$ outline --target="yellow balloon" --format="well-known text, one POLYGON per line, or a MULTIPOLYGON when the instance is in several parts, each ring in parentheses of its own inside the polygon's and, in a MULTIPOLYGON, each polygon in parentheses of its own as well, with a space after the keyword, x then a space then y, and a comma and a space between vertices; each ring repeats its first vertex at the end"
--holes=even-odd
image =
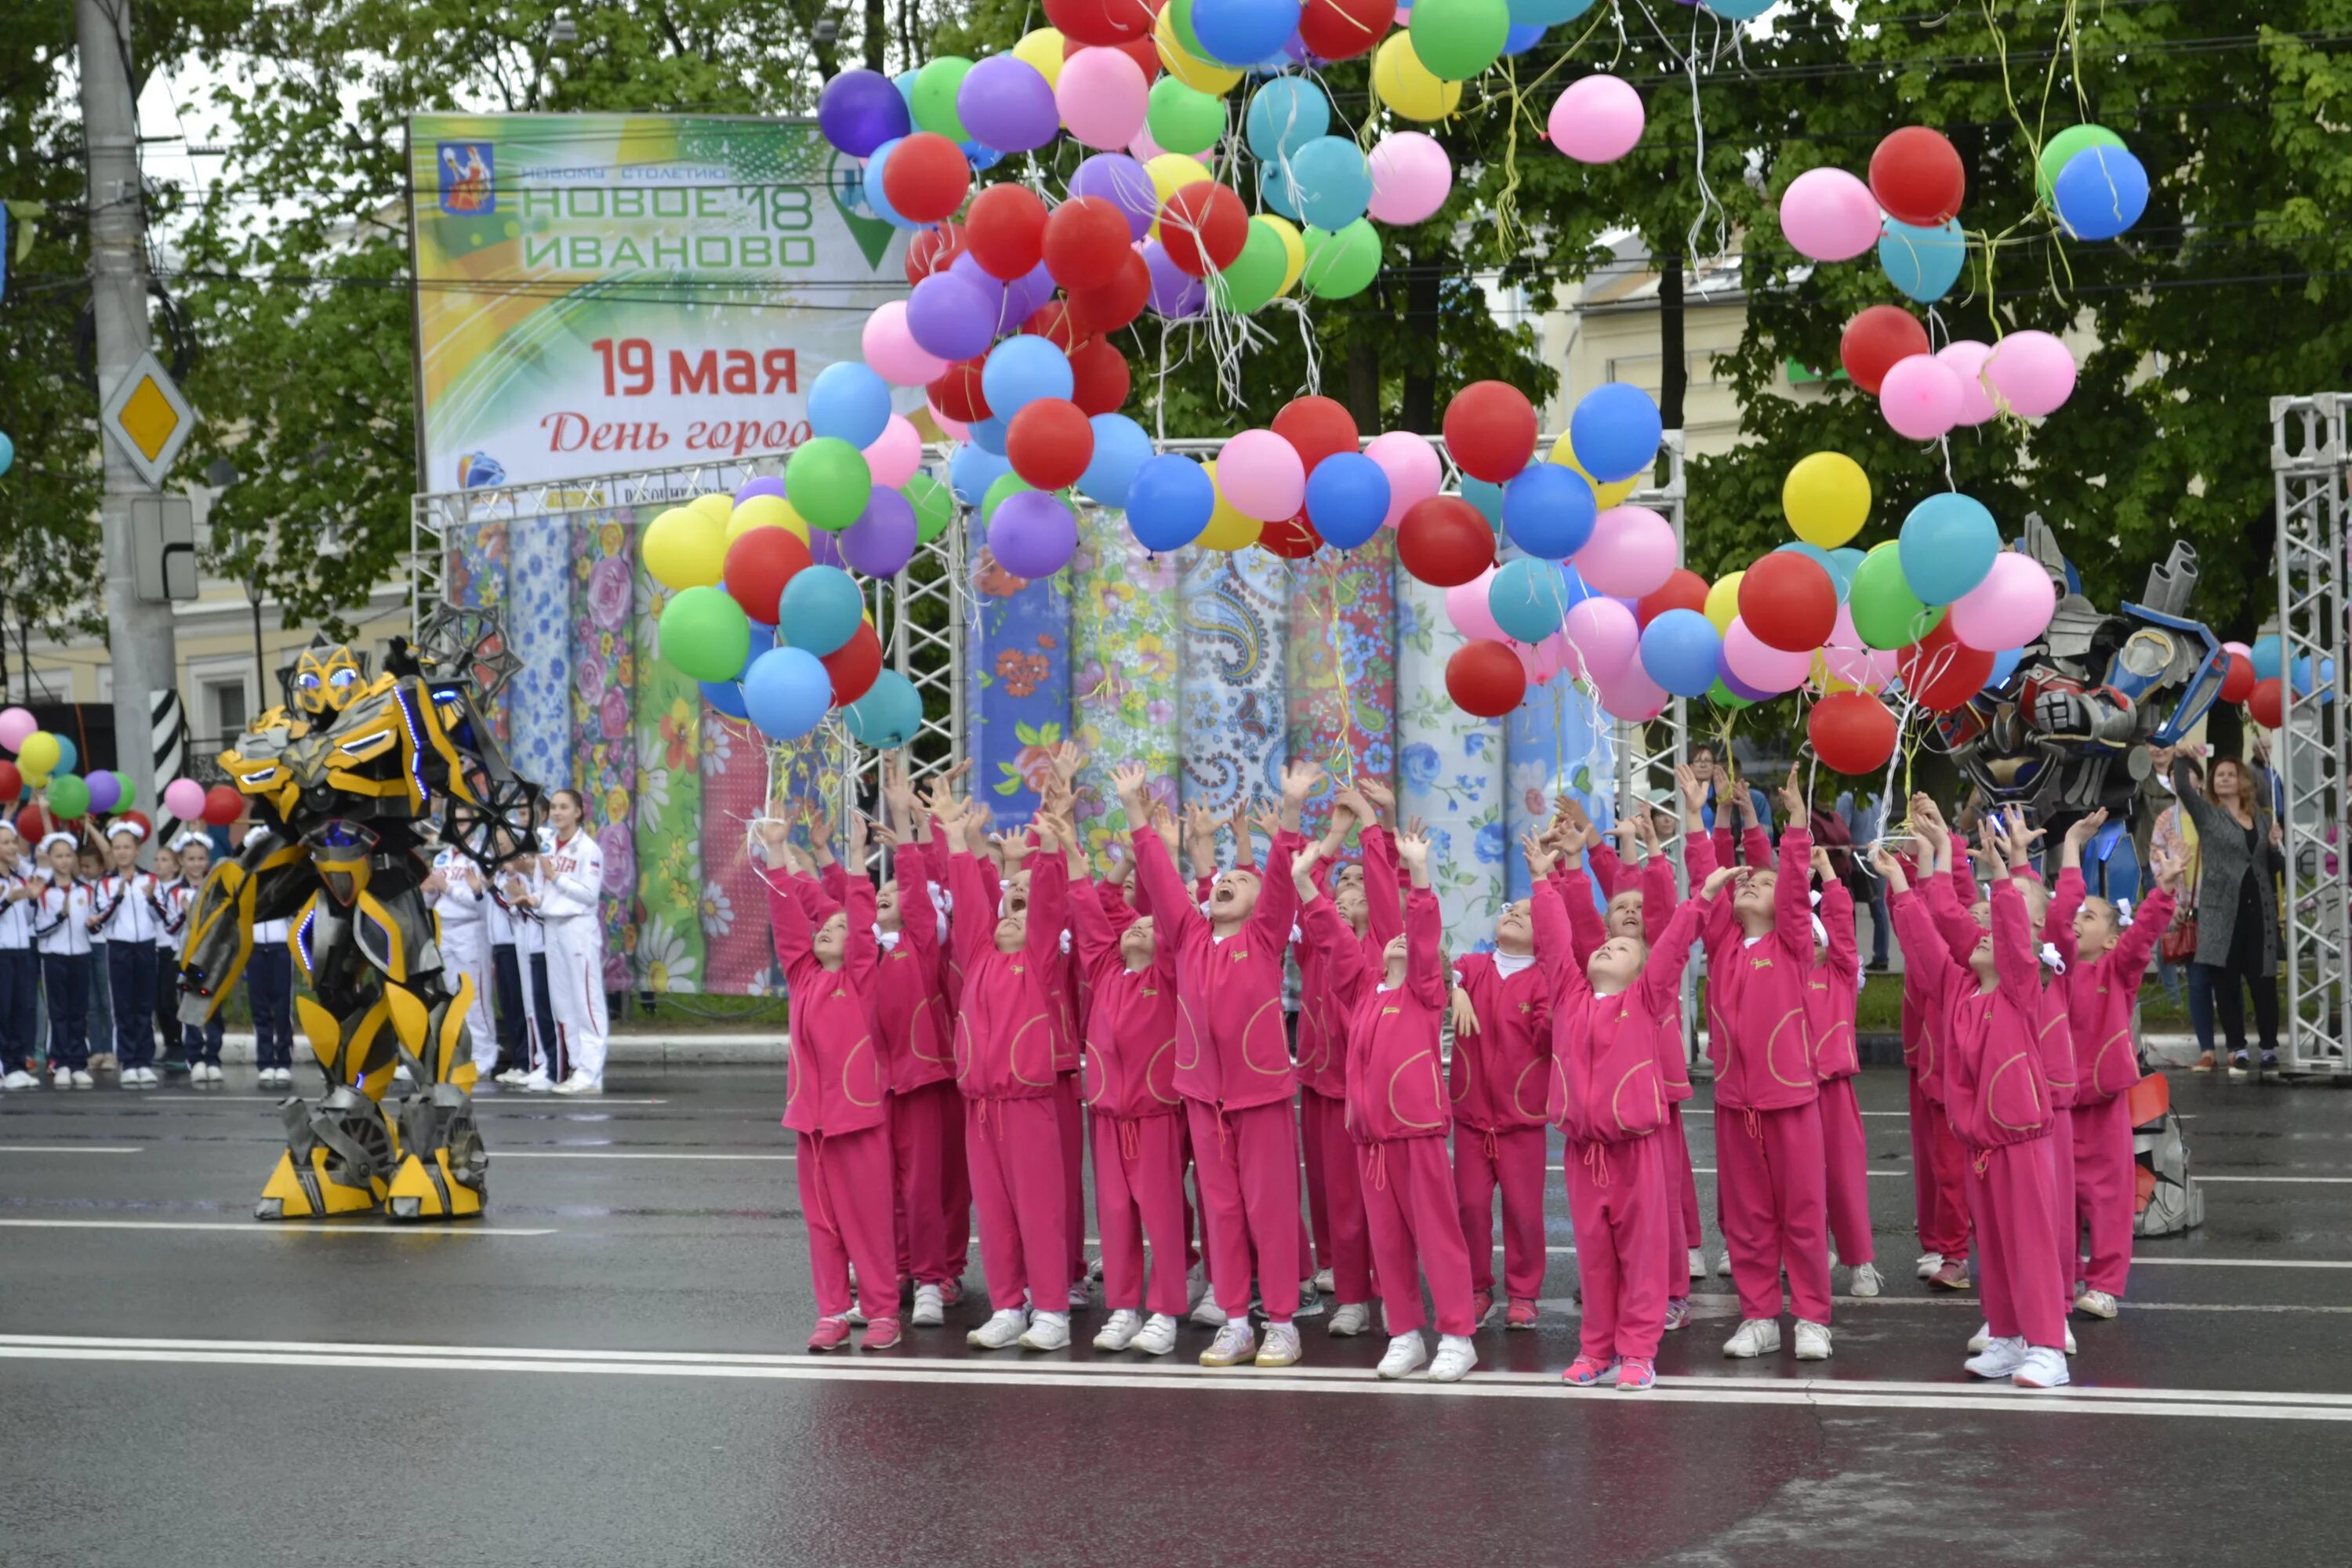
POLYGON ((1784 481, 1782 499, 1784 513, 1797 537, 1822 549, 1833 549, 1847 543, 1866 522, 1872 500, 1871 483, 1859 463, 1843 453, 1827 451, 1810 454, 1792 466, 1784 481))
POLYGON ((723 528, 730 520, 734 506, 731 496, 722 492, 712 492, 698 497, 688 504, 690 508, 706 515, 723 528))
POLYGON ((37 731, 26 736, 17 753, 17 766, 29 784, 37 773, 45 779, 55 769, 62 755, 58 736, 45 731, 37 731))
MULTIPOLYGON (((1219 489, 1212 518, 1196 542, 1205 548, 1226 552, 1238 551, 1256 542, 1265 526, 1258 520, 1247 517, 1233 506, 1219 489)), ((1215 477, 1215 464, 1210 462, 1202 464, 1213 484, 1215 477)))
MULTIPOLYGON (((1374 53, 1371 74, 1373 93, 1385 105, 1405 119, 1424 122, 1440 121, 1454 111, 1464 92, 1460 81, 1442 81, 1422 63, 1406 33, 1399 31, 1381 43, 1374 53)), ((1166 24, 1169 12, 1161 12, 1162 23, 1166 24)))
POLYGON ((1705 602, 1704 614, 1719 633, 1725 632, 1738 614, 1738 593, 1745 573, 1741 571, 1729 574, 1710 587, 1705 602))
POLYGON ((1306 252, 1301 233, 1291 222, 1276 214, 1262 213, 1254 216, 1252 221, 1264 226, 1276 235, 1285 247, 1286 270, 1283 282, 1276 291, 1277 298, 1287 294, 1302 274, 1306 260, 1306 252))
POLYGON ((758 527, 781 527, 792 532, 804 543, 808 541, 808 526, 784 497, 763 493, 751 498, 734 508, 726 529, 725 541, 730 545, 743 532, 758 527))
POLYGON ((1862 689, 1857 685, 1841 679, 1831 673, 1822 654, 1817 651, 1813 657, 1811 679, 1812 687, 1823 695, 1862 689))
POLYGON ((1066 57, 1064 37, 1056 28, 1045 27, 1033 30, 1023 37, 1013 47, 1013 55, 1040 72, 1050 87, 1056 87, 1066 57))
POLYGON ((1569 434, 1564 430, 1556 440, 1548 459, 1552 463, 1569 468, 1585 479, 1594 488, 1597 508, 1606 510, 1621 504, 1639 487, 1640 476, 1605 484, 1593 479, 1576 459, 1569 434))
POLYGON ((1188 185, 1212 179, 1211 172, 1195 157, 1181 153, 1163 153, 1147 162, 1143 167, 1154 184, 1155 208, 1149 233, 1156 237, 1161 231, 1158 211, 1175 192, 1188 185))
POLYGON ((1240 81, 1244 72, 1202 59, 1185 48, 1176 34, 1171 8, 1163 7, 1154 22, 1154 41, 1162 64, 1170 74, 1189 88, 1220 98, 1240 81))
POLYGON ((728 511, 715 516, 699 500, 688 506, 671 508, 659 514, 646 530, 642 543, 643 561, 649 574, 664 586, 677 592, 696 585, 717 585, 721 578, 725 553, 728 511))

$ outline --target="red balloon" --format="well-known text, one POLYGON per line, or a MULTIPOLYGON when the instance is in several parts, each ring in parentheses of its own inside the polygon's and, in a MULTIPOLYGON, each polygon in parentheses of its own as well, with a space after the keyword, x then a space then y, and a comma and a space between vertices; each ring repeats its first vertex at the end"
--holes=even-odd
POLYGON ((721 575, 725 588, 752 620, 771 626, 777 622, 780 596, 793 576, 813 563, 810 549, 800 538, 782 527, 747 528, 727 549, 721 575))
POLYGON ((1040 307, 1028 317, 1020 329, 1022 334, 1045 336, 1067 355, 1089 338, 1088 334, 1072 311, 1066 300, 1057 298, 1040 307))
POLYGON ((921 224, 947 218, 963 203, 970 187, 971 166, 961 148, 947 138, 933 132, 917 132, 903 139, 886 162, 883 179, 884 192, 892 207, 906 218, 921 224))
POLYGON ((1907 310, 1890 305, 1877 305, 1864 309, 1849 322, 1843 334, 1840 350, 1842 363, 1853 384, 1876 395, 1889 369, 1905 357, 1930 353, 1929 341, 1923 324, 1907 310))
MULTIPOLYGON (((1026 276, 1040 261, 1048 213, 1044 201, 1026 186, 1008 182, 990 185, 975 198, 963 222, 967 247, 982 270, 997 279, 1008 281, 1026 276)), ((886 168, 886 195, 888 188, 887 173, 896 167, 896 153, 886 168)))
POLYGON ((872 623, 862 621, 850 641, 821 660, 831 678, 835 708, 840 708, 857 700, 872 688, 882 668, 882 649, 872 623))
POLYGON ((1507 715, 1518 706, 1526 695, 1527 676, 1517 656, 1505 643, 1483 640, 1470 642, 1456 649, 1447 662, 1445 679, 1448 694, 1462 710, 1478 718, 1496 719, 1507 715))
POLYGON ((1043 7, 1049 25, 1083 46, 1109 46, 1150 37, 1156 16, 1165 0, 1046 0, 1043 7))
POLYGON ((1494 531, 1475 507, 1457 495, 1438 495, 1417 501, 1401 518, 1397 531, 1398 560, 1414 578, 1434 586, 1450 587, 1471 582, 1494 563, 1494 531))
POLYGON ((934 272, 946 270, 968 248, 966 233, 963 225, 947 221, 933 228, 919 231, 909 242, 906 256, 905 269, 910 287, 934 272))
POLYGON ((136 810, 118 813, 113 819, 116 824, 135 824, 143 833, 152 837, 153 826, 152 820, 146 814, 136 810))
POLYGON ((1301 560, 1312 555, 1325 542, 1303 510, 1294 518, 1265 524, 1256 543, 1269 553, 1286 560, 1301 560))
POLYGON ((55 830, 56 819, 41 805, 28 805, 15 817, 14 826, 29 851, 48 832, 55 830))
POLYGON ((237 820, 244 814, 245 801, 239 791, 226 784, 216 784, 206 790, 205 805, 201 816, 205 823, 215 826, 226 826, 237 820))
POLYGON ((1102 288, 1114 282, 1131 250, 1131 231, 1119 207, 1101 197, 1086 196, 1060 204, 1046 220, 1043 232, 1041 255, 1050 276, 1066 289, 1074 293, 1102 288))
POLYGON ((1317 395, 1295 398, 1276 414, 1270 425, 1274 433, 1287 441, 1298 454, 1306 471, 1310 474, 1328 456, 1359 451, 1360 437, 1358 425, 1347 407, 1331 398, 1317 395))
POLYGON ((1384 38, 1395 18, 1396 0, 1307 0, 1298 26, 1299 38, 1311 53, 1327 60, 1343 60, 1368 52, 1384 38))
POLYGON ((1481 480, 1501 484, 1517 476, 1531 461, 1538 435, 1537 415, 1528 396, 1508 384, 1492 380, 1473 383, 1458 391, 1449 402, 1443 416, 1443 433, 1449 455, 1461 471, 1481 480))
POLYGON ((1813 705, 1808 718, 1808 734, 1819 760, 1835 773, 1865 775, 1883 768, 1891 758, 1900 734, 1895 715, 1875 697, 1857 690, 1827 695, 1813 705))
POLYGON ((1131 373, 1126 359, 1108 342, 1098 338, 1085 341, 1068 353, 1075 384, 1070 401, 1088 416, 1114 413, 1123 405, 1131 391, 1131 373))
POLYGON ((1183 186, 1171 195, 1160 208, 1160 239, 1172 264, 1193 277, 1202 278, 1230 266, 1240 254, 1248 237, 1249 215, 1234 189, 1212 181, 1201 181, 1183 186))
POLYGON ((2243 703, 2249 700, 2256 686, 2256 676, 2251 659, 2244 655, 2232 652, 2226 655, 2227 664, 2219 695, 2221 701, 2232 704, 2243 703))
MULTIPOLYGON (((1069 300, 1077 321, 1092 333, 1108 333, 1127 326, 1139 316, 1150 299, 1151 281, 1150 269, 1140 252, 1131 247, 1123 237, 1126 233, 1122 218, 1120 257, 1108 280, 1102 286, 1070 290, 1069 300)), ((1051 229, 1049 224, 1048 243, 1051 247, 1051 229)))
POLYGON ((1661 587, 1638 601, 1636 607, 1637 624, 1644 627, 1657 616, 1671 608, 1688 608, 1704 613, 1709 585, 1704 577, 1686 568, 1677 568, 1661 587))
POLYGON ((1898 129, 1883 139, 1872 155, 1867 176, 1870 188, 1883 210, 1903 223, 1932 228, 1957 216, 1965 196, 1966 176, 1958 153, 1941 132, 1919 125, 1898 129))
POLYGON ((14 763, 0 760, 0 802, 15 800, 22 793, 23 784, 21 773, 14 763))
POLYGON ((2284 693, 2282 679, 2275 677, 2260 680, 2252 688, 2248 700, 2249 711, 2257 724, 2266 729, 2277 730, 2283 727, 2284 693))
POLYGON ((982 389, 982 375, 985 355, 950 363, 940 378, 928 384, 929 402, 950 418, 966 424, 992 416, 982 389))
POLYGON ((1066 37, 1064 40, 1064 57, 1066 61, 1083 48, 1090 47, 1115 47, 1133 59, 1143 72, 1147 85, 1155 80, 1161 68, 1156 40, 1149 35, 1150 30, 1147 26, 1146 36, 1108 45, 1088 45, 1076 38, 1066 37))
POLYGON ((1738 614, 1749 631, 1769 647, 1786 652, 1809 652, 1821 647, 1835 629, 1838 597, 1834 583, 1819 563, 1796 551, 1776 551, 1762 557, 1746 570, 1738 592, 1738 614))
POLYGON ((1075 484, 1092 460, 1095 440, 1087 415, 1072 402, 1055 398, 1037 398, 1025 405, 1013 415, 1006 428, 1005 455, 1016 476, 1040 490, 1057 490, 1075 484))
POLYGON ((1970 648, 1954 639, 1947 621, 1941 622, 1921 640, 1897 652, 1898 670, 1906 689, 1913 693, 1925 707, 1940 714, 1958 710, 1979 691, 1991 674, 1996 655, 1990 652, 1970 648))

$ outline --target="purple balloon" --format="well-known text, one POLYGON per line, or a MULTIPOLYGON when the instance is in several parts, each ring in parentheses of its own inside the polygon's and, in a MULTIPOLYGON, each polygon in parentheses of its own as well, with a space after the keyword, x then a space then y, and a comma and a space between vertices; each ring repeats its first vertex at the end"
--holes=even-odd
POLYGON ((1076 521, 1069 508, 1053 492, 1020 491, 1003 500, 997 506, 987 528, 988 546, 1002 567, 1013 575, 1033 581, 1052 576, 1069 563, 1076 547, 1076 521))
POLYGON ((1145 244, 1143 254, 1150 274, 1150 308, 1163 319, 1179 320, 1199 313, 1205 302, 1205 283, 1176 266, 1161 243, 1155 239, 1145 244))
POLYGON ((1042 261, 1027 274, 1005 285, 1005 296, 998 325, 1000 334, 1016 332, 1035 311, 1053 299, 1057 286, 1042 261))
POLYGON ((87 775, 88 810, 105 814, 113 811, 121 800, 121 783, 118 774, 110 770, 100 770, 87 775))
POLYGON ((1780 694, 1759 689, 1743 681, 1732 671, 1723 652, 1719 648, 1717 659, 1717 676, 1733 694, 1748 702, 1763 701, 1780 694))
POLYGON ((918 541, 919 527, 911 503, 897 489, 877 486, 860 517, 839 535, 839 553, 848 569, 872 578, 892 577, 907 565, 918 541))
POLYGON ((821 132, 831 144, 848 156, 865 158, 886 142, 908 134, 912 125, 907 101, 890 79, 875 71, 860 68, 843 72, 826 83, 820 96, 817 117, 821 132))
POLYGON ((1085 159, 1072 175, 1067 187, 1070 197, 1095 196, 1110 202, 1120 209, 1128 220, 1133 240, 1144 240, 1158 212, 1159 199, 1151 178, 1139 162, 1123 153, 1099 153, 1085 159))
POLYGON ((809 531, 808 544, 814 564, 847 569, 839 546, 840 535, 831 531, 813 528, 809 531))
POLYGON ((964 76, 957 94, 956 111, 969 135, 992 149, 1006 152, 1033 150, 1051 142, 1059 132, 1059 114, 1053 88, 1035 68, 1013 55, 998 55, 977 61, 964 76))
POLYGON ((749 481, 733 494, 734 503, 738 506, 753 498, 763 495, 772 495, 783 500, 788 494, 781 478, 761 477, 749 481))
POLYGON ((1000 298, 990 293, 982 278, 962 270, 960 264, 945 272, 933 273, 916 284, 908 299, 906 318, 908 332, 922 350, 937 358, 952 361, 974 358, 985 353, 992 340, 1000 298))

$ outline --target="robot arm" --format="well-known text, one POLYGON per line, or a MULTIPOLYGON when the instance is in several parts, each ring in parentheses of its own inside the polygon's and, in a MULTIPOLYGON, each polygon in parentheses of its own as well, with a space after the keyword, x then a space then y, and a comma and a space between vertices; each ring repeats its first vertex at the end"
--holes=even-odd
POLYGON ((180 956, 181 1018, 185 1023, 201 1024, 209 1020, 236 983, 251 953, 255 922, 290 917, 318 886, 306 848, 274 827, 252 842, 237 858, 216 866, 190 898, 180 956))

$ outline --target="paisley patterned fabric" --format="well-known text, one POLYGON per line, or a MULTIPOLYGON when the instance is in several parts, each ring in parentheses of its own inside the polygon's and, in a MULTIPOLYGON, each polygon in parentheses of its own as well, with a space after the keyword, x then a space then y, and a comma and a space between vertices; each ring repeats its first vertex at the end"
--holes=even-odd
POLYGON ((1072 727, 1086 758, 1077 779, 1077 822, 1091 858, 1099 869, 1125 860, 1129 822, 1108 776, 1112 767, 1133 761, 1148 768, 1151 792, 1173 808, 1178 801, 1179 691, 1178 562, 1172 554, 1153 555, 1136 543, 1122 513, 1090 508, 1081 518, 1079 548, 1073 563, 1071 604, 1072 727))
POLYGON ((1288 563, 1255 549, 1231 552, 1198 552, 1183 567, 1179 588, 1181 610, 1181 800, 1187 805, 1198 803, 1223 818, 1255 800, 1277 801, 1287 746, 1285 641, 1289 595, 1288 563))
POLYGON ((967 754, 973 760, 972 798, 990 806, 999 831, 1027 825, 1040 803, 1036 786, 1049 773, 1051 750, 1067 738, 1071 702, 1069 571, 1036 584, 1010 575, 987 552, 977 509, 969 513, 969 557, 973 563, 973 604, 968 607, 967 754))
POLYGON ((1431 876, 1444 915, 1447 949, 1452 953, 1489 950, 1505 889, 1504 736, 1500 722, 1473 718, 1457 708, 1444 689, 1446 659, 1465 640, 1444 615, 1444 592, 1398 573, 1396 579, 1398 644, 1398 815, 1401 823, 1417 816, 1423 819, 1432 838, 1431 876))
MULTIPOLYGON (((507 624, 508 525, 503 520, 453 527, 447 565, 446 603, 460 607, 481 609, 499 616, 502 628, 512 634, 507 624)), ((511 690, 503 690, 487 707, 494 735, 503 743, 509 734, 509 707, 511 690)))
POLYGON ((1528 896, 1530 879, 1518 844, 1522 836, 1547 824, 1558 796, 1572 795, 1595 823, 1606 826, 1613 820, 1614 752, 1612 724, 1589 694, 1562 677, 1545 685, 1530 689, 1525 702, 1507 720, 1507 794, 1505 824, 1508 845, 1506 855, 1507 895, 1512 901, 1528 896))
POLYGON ((1392 592, 1393 535, 1385 529, 1361 547, 1344 552, 1325 549, 1307 560, 1293 563, 1287 647, 1288 754, 1320 763, 1329 776, 1308 801, 1306 816, 1310 824, 1326 811, 1337 779, 1366 776, 1393 786, 1396 694, 1395 611, 1392 592))
POLYGON ((672 596, 638 566, 635 575, 636 662, 632 727, 638 762, 633 843, 625 841, 620 857, 606 845, 606 888, 635 892, 627 944, 637 988, 651 991, 698 991, 705 986, 701 848, 703 802, 698 760, 704 701, 696 683, 659 657, 658 616, 672 596))
POLYGON ((604 928, 605 983, 608 991, 631 987, 628 937, 635 888, 626 873, 614 868, 634 863, 632 802, 637 773, 636 750, 631 733, 631 692, 641 689, 632 619, 636 529, 619 512, 585 512, 570 518, 572 540, 570 560, 572 575, 572 681, 570 690, 572 773, 570 781, 586 801, 588 823, 599 840, 606 870, 600 912, 604 928))
POLYGON ((573 541, 567 518, 560 516, 514 522, 507 530, 509 547, 506 630, 522 664, 509 688, 509 760, 518 773, 551 787, 570 781, 572 656, 570 550, 573 541))

